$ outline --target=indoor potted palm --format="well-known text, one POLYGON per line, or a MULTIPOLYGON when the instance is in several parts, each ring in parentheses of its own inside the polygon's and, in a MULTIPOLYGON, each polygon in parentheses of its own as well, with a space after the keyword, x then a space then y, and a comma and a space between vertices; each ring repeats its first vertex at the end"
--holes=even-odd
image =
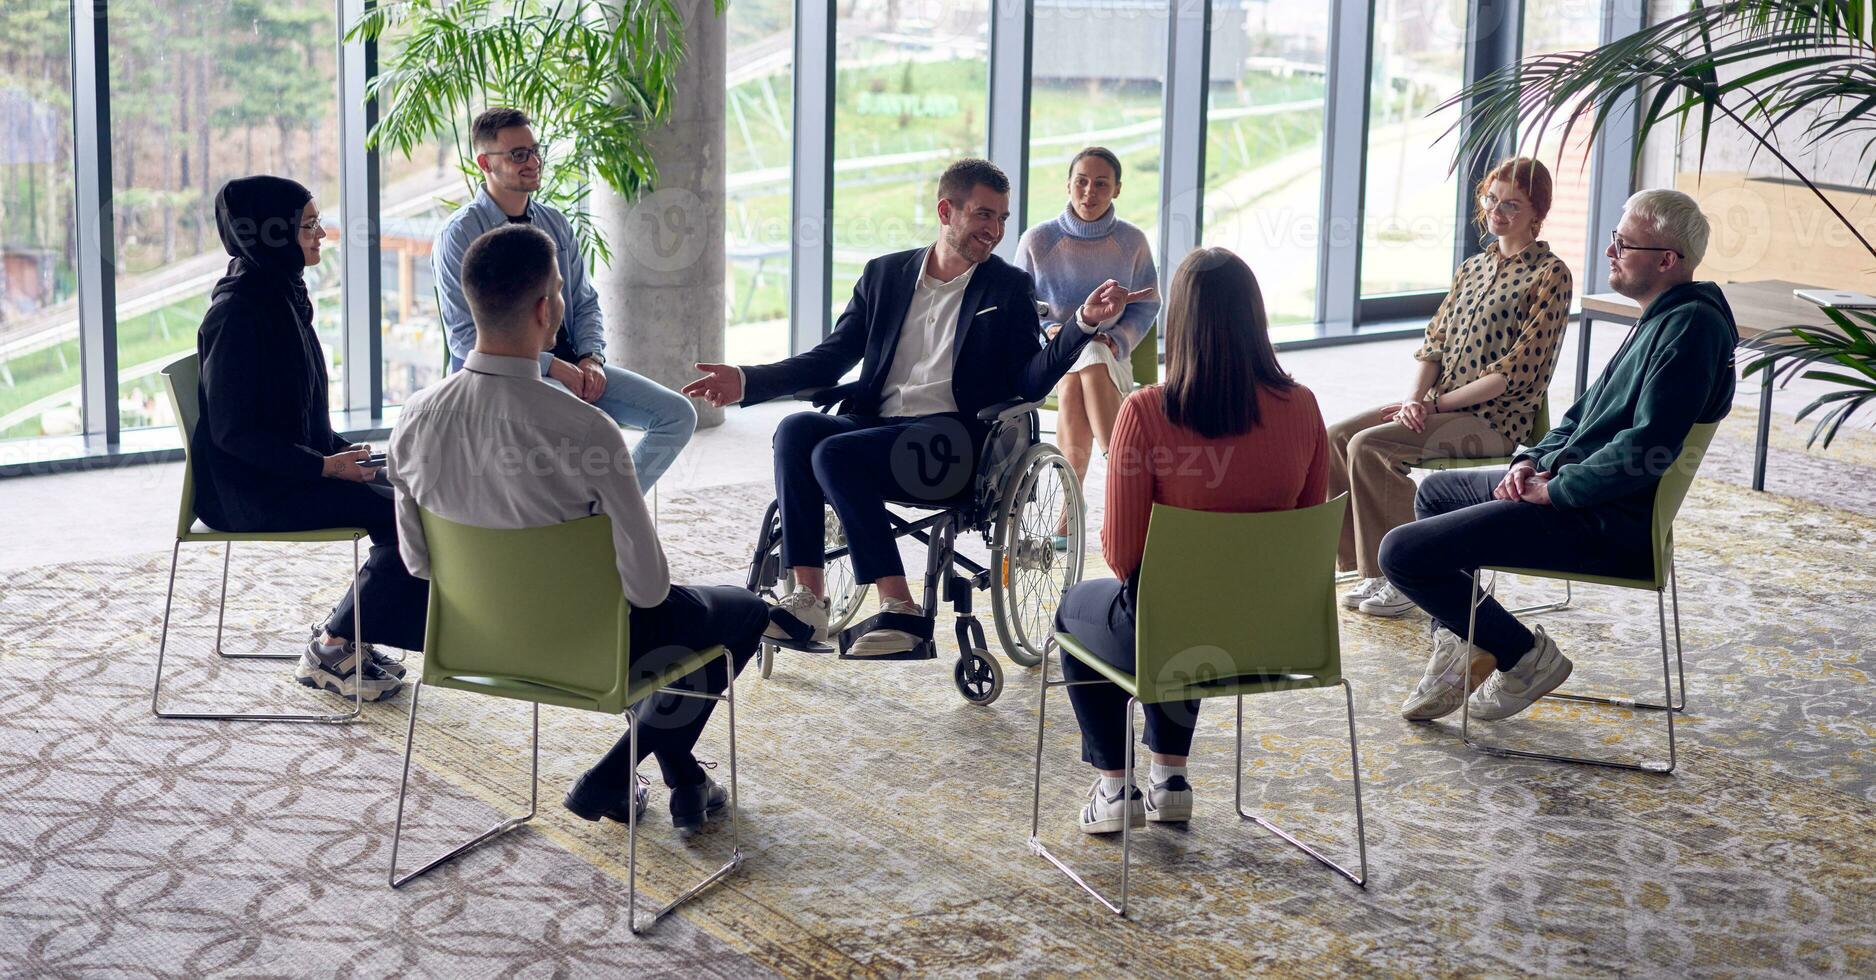
MULTIPOLYGON (((1690 10, 1594 50, 1537 55, 1492 73, 1439 107, 1458 107, 1464 116, 1455 162, 1463 165, 1489 157, 1504 145, 1518 145, 1530 156, 1543 151, 1538 143, 1555 118, 1564 120, 1562 145, 1574 126, 1588 126, 1592 137, 1602 134, 1617 109, 1633 97, 1637 111, 1636 156, 1655 126, 1670 121, 1696 134, 1703 163, 1710 129, 1716 118, 1730 120, 1814 194, 1876 262, 1876 247, 1778 146, 1780 124, 1805 120, 1798 137, 1807 147, 1828 140, 1861 141, 1859 160, 1871 164, 1865 182, 1876 183, 1876 32, 1870 0, 1737 0, 1708 4, 1695 0, 1690 10)), ((1767 332, 1745 346, 1760 354, 1745 373, 1773 372, 1782 384, 1797 376, 1845 386, 1813 400, 1797 417, 1821 413, 1810 439, 1828 445, 1847 418, 1876 398, 1876 312, 1827 309, 1838 331, 1794 327, 1767 332)))

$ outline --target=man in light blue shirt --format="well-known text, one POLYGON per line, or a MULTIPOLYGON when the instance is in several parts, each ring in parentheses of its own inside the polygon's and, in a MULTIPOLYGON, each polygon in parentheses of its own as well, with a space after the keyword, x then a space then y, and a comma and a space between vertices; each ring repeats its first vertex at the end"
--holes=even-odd
POLYGON ((646 430, 632 455, 641 490, 648 491, 688 442, 696 426, 696 411, 687 398, 633 372, 606 363, 604 328, 598 298, 588 276, 570 221, 555 208, 534 200, 545 164, 542 147, 536 142, 528 117, 516 108, 492 108, 477 116, 472 127, 472 145, 485 180, 475 199, 452 215, 437 237, 431 257, 450 354, 450 371, 458 371, 475 344, 476 328, 462 285, 462 261, 471 243, 487 231, 510 224, 528 224, 546 233, 556 244, 565 313, 551 350, 541 353, 541 375, 622 423, 646 430))

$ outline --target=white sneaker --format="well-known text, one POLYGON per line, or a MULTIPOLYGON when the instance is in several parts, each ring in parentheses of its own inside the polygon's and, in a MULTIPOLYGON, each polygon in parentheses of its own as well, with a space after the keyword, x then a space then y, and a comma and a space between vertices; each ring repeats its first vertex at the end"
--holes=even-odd
POLYGON ((1357 609, 1362 613, 1375 616, 1392 618, 1401 616, 1417 608, 1416 604, 1402 593, 1389 582, 1383 579, 1381 586, 1371 595, 1359 602, 1357 609))
MULTIPOLYGON (((1410 721, 1432 721, 1458 711, 1464 699, 1464 678, 1461 672, 1461 652, 1465 645, 1456 634, 1442 627, 1437 627, 1434 638, 1434 652, 1419 683, 1401 707, 1402 717, 1410 721)), ((1491 656, 1474 647, 1469 661, 1477 691, 1481 675, 1490 671, 1495 662, 1491 656)))
POLYGON ((1468 708, 1471 717, 1487 721, 1501 720, 1516 715, 1559 686, 1569 677, 1573 669, 1573 662, 1562 654, 1541 626, 1535 629, 1535 642, 1531 650, 1509 671, 1494 671, 1482 686, 1473 693, 1468 708))
POLYGON ((1146 820, 1146 813, 1142 794, 1137 785, 1133 788, 1131 800, 1123 807, 1122 798, 1125 788, 1109 796, 1101 792, 1101 779, 1097 778, 1088 795, 1088 801, 1080 811, 1078 824, 1082 832, 1089 834, 1116 833, 1122 831, 1122 821, 1126 820, 1134 828, 1144 827, 1146 820))
POLYGON ((806 588, 796 588, 770 609, 770 622, 764 632, 766 638, 788 642, 824 642, 828 639, 829 601, 824 598, 817 598, 806 588))
POLYGON ((1181 823, 1190 821, 1193 807, 1193 790, 1184 775, 1172 775, 1167 780, 1150 785, 1145 800, 1145 820, 1153 822, 1181 823))
MULTIPOLYGON (((863 634, 853 642, 846 652, 847 657, 879 657, 910 653, 919 645, 920 638, 902 630, 880 627, 863 634)), ((916 602, 889 598, 882 602, 880 612, 923 617, 925 613, 916 602)))
POLYGON ((1364 601, 1372 596, 1386 584, 1387 580, 1381 576, 1362 578, 1352 589, 1343 594, 1340 599, 1341 605, 1345 608, 1353 610, 1358 608, 1364 601))

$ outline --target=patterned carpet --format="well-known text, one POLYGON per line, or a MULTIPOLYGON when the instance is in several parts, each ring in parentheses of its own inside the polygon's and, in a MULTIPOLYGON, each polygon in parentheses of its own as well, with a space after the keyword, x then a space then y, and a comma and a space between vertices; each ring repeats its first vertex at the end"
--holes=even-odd
MULTIPOLYGON (((612 718, 544 710, 541 816, 535 823, 394 894, 384 880, 408 699, 367 707, 364 724, 325 728, 154 721, 147 701, 168 555, 38 568, 0 579, 0 973, 31 976, 381 975, 385 976, 1047 974, 1120 969, 1153 975, 1280 973, 1770 975, 1876 973, 1876 685, 1871 678, 1876 441, 1857 431, 1827 454, 1805 454, 1789 426, 1778 426, 1770 494, 1748 494, 1750 415, 1728 422, 1679 525, 1689 696, 1676 775, 1656 778, 1467 753, 1451 725, 1409 726, 1394 711, 1424 662, 1424 622, 1343 618, 1346 673, 1354 681, 1372 878, 1362 892, 1231 812, 1229 704, 1207 706, 1193 765, 1200 810, 1187 831, 1151 827, 1136 839, 1133 918, 1116 921, 1026 849, 1036 673, 1010 666, 1005 694, 988 709, 966 705, 952 688, 949 662, 859 665, 796 655, 739 687, 745 872, 641 939, 624 931, 624 828, 578 822, 557 805, 563 786, 621 730, 612 718)), ((404 860, 420 859, 526 805, 526 707, 452 692, 426 693, 404 860)), ((1341 698, 1319 692, 1253 698, 1247 712, 1246 802, 1337 855, 1353 856, 1341 698)), ((327 603, 347 550, 247 547, 236 554, 230 649, 286 649, 311 611, 327 603)), ((292 706, 318 702, 275 664, 209 665, 217 550, 187 554, 180 578, 174 698, 292 706)), ((1652 694, 1653 598, 1593 590, 1545 621, 1579 665, 1573 688, 1652 694)), ((766 486, 751 484, 661 500, 661 522, 680 582, 737 582, 766 486)), ((1106 889, 1117 885, 1117 842, 1078 839, 1071 819, 1087 781, 1063 701, 1052 697, 1043 800, 1044 839, 1106 889)), ((1489 732, 1520 745, 1661 755, 1659 717, 1546 705, 1489 732)), ((686 847, 669 830, 660 788, 640 847, 642 907, 719 862, 728 843, 721 829, 686 847)), ((714 723, 700 754, 726 759, 722 725, 714 723)), ((1548 588, 1513 582, 1513 600, 1548 588)))

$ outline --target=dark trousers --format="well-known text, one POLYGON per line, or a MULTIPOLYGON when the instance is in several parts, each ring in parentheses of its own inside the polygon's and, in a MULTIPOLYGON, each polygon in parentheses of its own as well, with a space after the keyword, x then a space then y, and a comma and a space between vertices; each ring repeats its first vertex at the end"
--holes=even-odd
MULTIPOLYGON (((755 651, 768 619, 768 607, 758 596, 744 589, 730 586, 690 587, 673 585, 666 600, 654 608, 633 608, 630 613, 631 668, 634 674, 649 673, 696 650, 723 644, 731 651, 738 676, 755 651)), ((666 786, 694 785, 704 779, 704 771, 691 753, 717 702, 659 692, 631 709, 639 728, 637 758, 631 757, 629 739, 623 735, 594 768, 588 779, 623 792, 643 757, 656 755, 666 786)), ((720 658, 672 683, 672 688, 718 694, 727 688, 731 674, 720 658)))
MULTIPOLYGON (((1068 632, 1104 662, 1130 672, 1136 670, 1134 608, 1125 583, 1114 578, 1082 581, 1069 589, 1058 608, 1055 622, 1057 631, 1068 632)), ((1064 678, 1069 681, 1096 681, 1100 683, 1068 687, 1068 695, 1083 734, 1083 759, 1098 769, 1111 771, 1127 769, 1127 693, 1075 658, 1064 653, 1062 660, 1064 678)), ((1200 701, 1143 704, 1146 743, 1153 752, 1175 756, 1189 756, 1200 701)))
POLYGON ((784 418, 773 441, 776 490, 781 514, 783 565, 790 567, 823 567, 825 546, 825 506, 830 503, 843 524, 857 582, 864 583, 905 574, 886 506, 888 500, 941 505, 968 492, 977 454, 977 439, 959 415, 949 414, 911 418, 885 418, 800 412, 784 418))
POLYGON ((363 593, 362 622, 364 637, 353 637, 354 592, 350 586, 330 614, 324 628, 335 637, 387 645, 409 650, 421 650, 427 617, 428 583, 409 574, 399 551, 392 490, 386 486, 324 479, 313 482, 289 485, 266 501, 245 500, 239 514, 225 515, 224 522, 211 525, 233 531, 293 531, 340 527, 363 527, 372 541, 359 575, 358 590, 363 593))
MULTIPOLYGON (((1652 566, 1651 548, 1647 540, 1611 540, 1590 511, 1492 499, 1493 489, 1504 476, 1502 469, 1436 472, 1422 483, 1415 498, 1416 521, 1394 529, 1383 540, 1380 552, 1381 568, 1390 582, 1430 614, 1436 622, 1462 637, 1466 635, 1472 572, 1481 566, 1506 566, 1622 577, 1649 577, 1652 566)), ((1493 655, 1500 670, 1510 670, 1534 645, 1534 635, 1493 598, 1487 596, 1478 607, 1474 644, 1493 655)))

